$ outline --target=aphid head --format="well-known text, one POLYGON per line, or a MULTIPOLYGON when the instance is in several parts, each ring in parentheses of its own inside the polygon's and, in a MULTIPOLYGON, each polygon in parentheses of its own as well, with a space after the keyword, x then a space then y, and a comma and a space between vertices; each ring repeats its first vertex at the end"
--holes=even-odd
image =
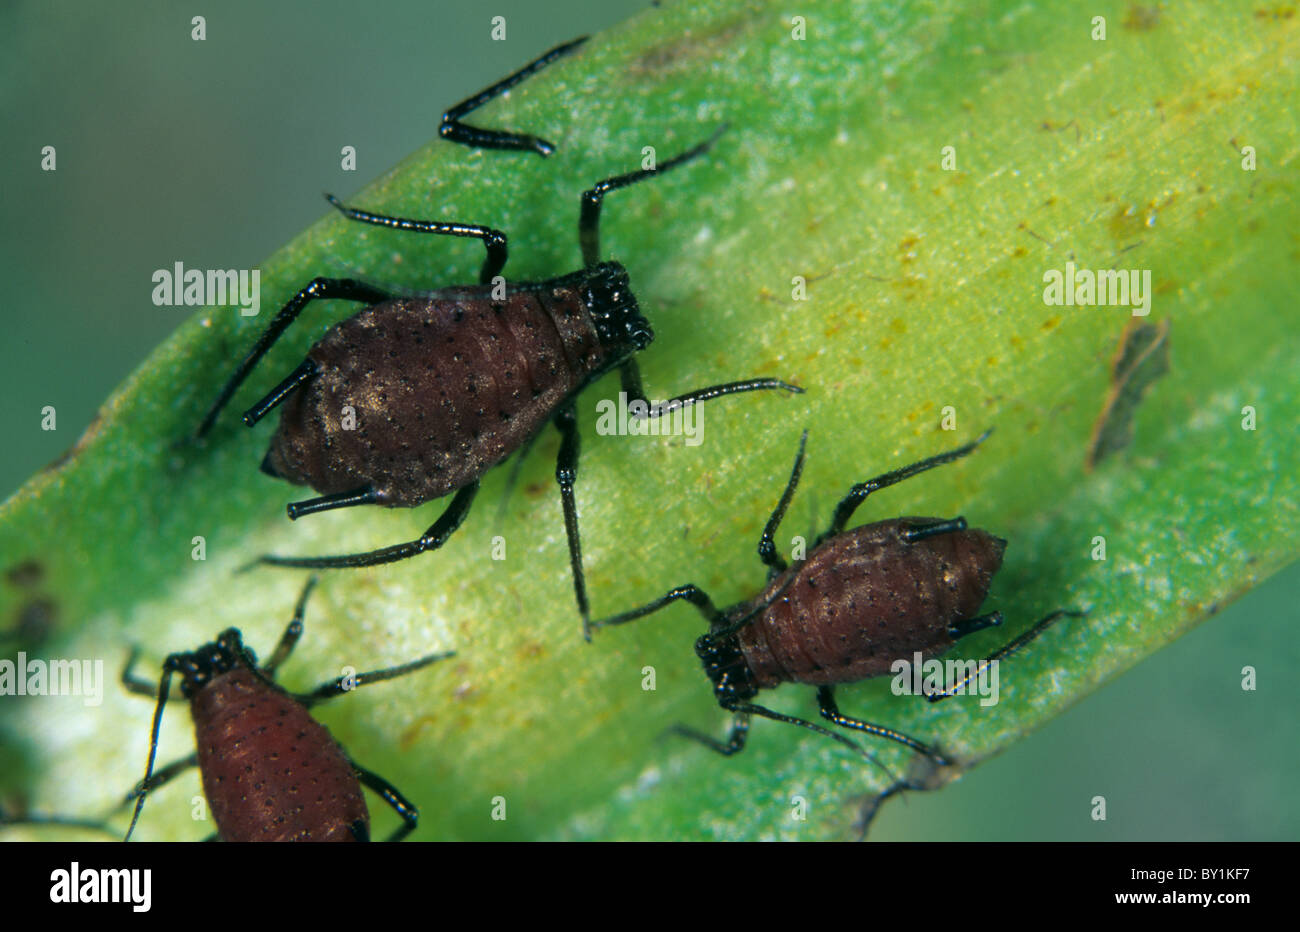
POLYGON ((728 707, 731 702, 748 700, 757 694, 758 688, 740 646, 738 636, 734 631, 720 635, 706 634, 698 638, 695 644, 695 650, 713 684, 715 696, 722 707, 728 707))
POLYGON ((649 323, 640 313, 637 301, 631 290, 627 271, 618 262, 604 262, 591 267, 584 274, 582 289, 584 304, 594 322, 602 345, 624 355, 644 349, 653 341, 654 335, 649 323))
POLYGON ((243 645, 241 633, 238 629, 230 628, 220 634, 216 641, 204 645, 192 652, 171 654, 165 661, 163 670, 181 674, 181 694, 188 699, 196 694, 215 678, 238 667, 256 668, 257 662, 254 653, 243 645))

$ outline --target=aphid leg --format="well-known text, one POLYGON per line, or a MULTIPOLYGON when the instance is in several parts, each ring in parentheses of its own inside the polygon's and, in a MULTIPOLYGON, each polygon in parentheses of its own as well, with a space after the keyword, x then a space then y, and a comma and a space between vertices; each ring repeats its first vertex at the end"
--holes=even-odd
POLYGON ((506 78, 456 105, 444 113, 440 130, 441 137, 472 147, 505 150, 531 150, 544 157, 554 152, 554 144, 535 136, 505 131, 481 129, 461 123, 460 119, 497 97, 503 95, 515 86, 557 59, 569 54, 586 42, 588 37, 582 36, 554 48, 506 78))
POLYGON ((273 652, 260 671, 267 679, 273 680, 278 667, 287 660, 302 635, 306 603, 318 580, 317 575, 311 575, 307 581, 300 595, 291 620, 273 652))
POLYGON ((644 406, 645 414, 629 411, 630 416, 639 419, 659 417, 690 405, 722 396, 760 390, 781 390, 796 394, 804 393, 804 389, 773 378, 758 378, 712 386, 692 391, 655 405, 650 405, 643 388, 636 359, 628 359, 620 365, 622 389, 628 400, 629 410, 634 402, 644 406))
POLYGON ((151 727, 150 746, 145 775, 138 787, 138 794, 130 825, 123 840, 129 841, 149 791, 156 785, 153 780, 159 733, 163 711, 169 694, 172 674, 183 661, 182 655, 172 654, 164 662, 162 675, 157 691, 157 702, 151 727))
POLYGON ((773 512, 765 526, 758 545, 758 554, 760 559, 769 569, 769 582, 789 566, 776 549, 774 537, 790 503, 800 478, 804 462, 806 442, 808 433, 806 428, 802 433, 795 462, 788 482, 773 512))
POLYGON ((823 540, 841 532, 859 505, 872 493, 938 466, 950 463, 971 453, 990 435, 991 429, 968 444, 855 485, 836 508, 830 527, 818 540, 823 540))
POLYGON ((0 827, 29 825, 42 826, 55 826, 87 829, 101 832, 117 840, 119 832, 101 820, 53 814, 27 813, 22 815, 10 814, 0 809, 0 827))
POLYGON ((562 438, 556 466, 556 478, 560 491, 576 599, 582 622, 584 640, 591 642, 591 625, 588 599, 585 585, 574 486, 576 479, 580 447, 580 441, 574 405, 571 401, 559 409, 554 422, 562 438))
POLYGON ((318 277, 294 296, 278 313, 261 337, 230 378, 198 428, 195 437, 202 437, 210 430, 220 412, 259 361, 311 300, 340 299, 358 301, 373 304, 389 299, 389 294, 369 284, 351 279, 334 279, 318 277))
POLYGON ((135 800, 144 793, 149 792, 166 783, 187 770, 198 765, 197 751, 163 767, 156 769, 148 779, 140 782, 124 797, 122 802, 115 809, 126 805, 135 800))
POLYGON ((857 743, 842 735, 807 720, 779 713, 762 706, 750 703, 734 702, 723 706, 729 710, 737 713, 754 714, 776 721, 799 726, 830 738, 852 749, 869 762, 878 767, 893 779, 894 775, 872 755, 857 743))
MULTIPOLYGON (((278 385, 243 414, 242 419, 246 426, 252 427, 284 400, 294 390, 317 375, 320 367, 314 360, 307 358, 297 368, 278 385)), ((272 470, 270 474, 275 475, 272 470)))
POLYGON ((385 840, 389 842, 399 842, 417 828, 418 822, 418 809, 403 796, 393 785, 376 774, 350 761, 359 782, 377 794, 403 818, 403 824, 385 840))
POLYGON ((265 555, 242 569, 259 564, 289 567, 317 569, 372 566, 406 559, 442 546, 463 521, 479 488, 479 483, 475 481, 459 490, 446 510, 432 526, 417 540, 372 551, 348 555, 312 557, 283 557, 275 555, 265 555))
POLYGON ((748 714, 737 712, 734 716, 727 740, 723 742, 688 726, 678 724, 672 727, 669 732, 694 740, 725 756, 731 756, 743 750, 749 730, 750 718, 748 714))
POLYGON ((113 806, 99 819, 95 819, 48 814, 25 813, 19 816, 0 809, 0 825, 50 825, 85 828, 100 831, 117 839, 121 832, 108 824, 109 818, 136 799, 144 792, 150 791, 168 782, 176 776, 197 765, 197 753, 195 752, 153 772, 147 781, 142 780, 118 803, 113 806))
POLYGON ((405 231, 481 239, 485 247, 486 256, 480 271, 479 280, 481 284, 489 284, 503 269, 508 257, 508 240, 504 232, 485 226, 454 222, 430 221, 392 217, 345 206, 335 197, 327 194, 326 199, 350 220, 405 231))
POLYGON ((913 543, 942 534, 959 532, 967 529, 967 524, 963 516, 923 526, 913 526, 902 531, 901 535, 906 542, 913 543))
POLYGON ((687 584, 672 589, 664 596, 638 608, 591 623, 591 628, 620 625, 640 618, 652 613, 679 599, 685 599, 695 606, 713 627, 725 623, 725 617, 716 608, 707 594, 693 584, 687 584))
POLYGON ((304 706, 309 708, 321 701, 341 695, 362 686, 395 678, 419 670, 436 662, 454 656, 455 652, 445 651, 426 656, 410 662, 392 667, 356 674, 343 676, 325 683, 308 693, 293 695, 304 706))
POLYGON ((908 790, 920 790, 924 787, 907 780, 899 780, 880 793, 871 797, 864 802, 855 821, 853 827, 858 831, 858 841, 864 841, 875 817, 883 803, 893 796, 908 790))
POLYGON ((138 646, 132 648, 121 674, 121 681, 125 689, 129 692, 155 699, 158 697, 158 684, 150 680, 146 680, 135 676, 133 671, 140 654, 140 650, 138 646))
POLYGON ((373 488, 368 486, 359 489, 328 495, 289 504, 286 509, 289 519, 294 520, 308 514, 362 505, 375 504, 379 499, 373 488))
POLYGON ((842 727, 854 729, 894 741, 925 755, 940 764, 946 766, 949 762, 938 752, 929 746, 906 735, 884 726, 874 724, 842 715, 834 698, 833 686, 824 685, 819 688, 817 695, 820 713, 825 718, 842 727))
POLYGON ((608 178, 597 183, 582 194, 579 223, 579 238, 585 266, 589 268, 600 262, 599 235, 599 223, 603 197, 611 191, 626 187, 689 162, 707 152, 728 126, 724 123, 708 139, 662 163, 658 163, 654 168, 644 169, 608 178))
POLYGON ((970 680, 979 677, 990 663, 1000 660, 1018 651, 1041 634, 1047 628, 1060 617, 1086 617, 1086 612, 1074 610, 1056 610, 1037 622, 1029 629, 979 662, 974 671, 968 673, 955 683, 938 692, 926 693, 927 699, 931 702, 936 702, 953 695, 962 694, 970 680))
POLYGON ((1004 616, 999 612, 994 612, 968 619, 960 619, 949 626, 948 631, 950 637, 955 640, 984 629, 1001 625, 1004 616))

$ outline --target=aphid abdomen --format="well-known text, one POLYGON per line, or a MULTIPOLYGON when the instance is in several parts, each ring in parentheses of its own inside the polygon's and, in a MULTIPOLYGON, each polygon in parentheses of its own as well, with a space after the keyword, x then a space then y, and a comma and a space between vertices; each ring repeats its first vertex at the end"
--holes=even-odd
POLYGON ((204 788, 220 838, 227 841, 355 841, 354 828, 359 822, 368 836, 369 815, 356 774, 343 751, 324 726, 314 720, 303 705, 246 669, 238 667, 216 677, 193 696, 191 703, 198 758, 204 788))
POLYGON ((373 487, 379 504, 411 507, 467 486, 520 447, 549 420, 558 405, 604 363, 605 353, 578 289, 559 281, 509 290, 502 301, 492 301, 491 286, 450 287, 427 299, 402 299, 372 306, 331 329, 307 354, 319 367, 318 373, 286 401, 268 463, 277 474, 326 494, 373 487))
POLYGON ((953 645, 949 625, 974 616, 987 595, 993 574, 999 569, 1006 542, 978 529, 949 532, 909 542, 902 535, 907 529, 938 523, 936 518, 904 517, 859 527, 830 538, 815 549, 803 563, 796 564, 773 580, 762 596, 730 612, 732 618, 761 605, 796 575, 790 587, 737 635, 757 685, 766 689, 787 681, 821 685, 852 682, 886 674, 896 659, 911 660, 917 650, 926 658, 944 653, 953 645))

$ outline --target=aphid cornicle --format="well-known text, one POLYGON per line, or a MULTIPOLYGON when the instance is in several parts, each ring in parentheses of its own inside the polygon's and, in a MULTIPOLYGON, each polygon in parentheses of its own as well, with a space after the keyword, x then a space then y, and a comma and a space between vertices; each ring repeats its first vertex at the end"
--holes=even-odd
POLYGON ((125 799, 136 803, 127 838, 132 834, 148 793, 191 766, 198 766, 219 839, 229 841, 369 841, 370 818, 361 787, 372 789, 404 819, 388 840, 398 841, 417 827, 418 810, 389 782, 353 762, 325 727, 312 718, 309 707, 360 686, 413 672, 452 654, 432 654, 400 666, 341 677, 304 694, 290 694, 272 681, 277 668, 287 659, 302 634, 305 606, 315 579, 305 585, 291 621, 267 663, 259 667, 254 653, 243 645, 240 632, 232 628, 196 651, 168 655, 158 685, 131 674, 139 651, 133 651, 121 677, 127 690, 157 698, 145 777, 125 799), (188 700, 194 722, 196 753, 154 771, 161 719, 174 673, 181 677, 181 694, 188 700))
MULTIPOLYGON (((924 660, 948 651, 959 638, 1002 622, 1000 612, 976 615, 1001 564, 1006 541, 966 524, 965 518, 901 517, 843 530, 857 507, 873 492, 968 455, 987 437, 854 486, 837 507, 829 528, 813 544, 805 559, 789 566, 777 552, 773 539, 798 483, 804 460, 806 430, 787 485, 761 536, 758 552, 769 571, 768 587, 756 597, 719 611, 701 589, 689 583, 642 607, 592 623, 594 627, 620 625, 643 617, 681 598, 693 604, 710 623, 710 630, 696 641, 696 651, 713 683, 716 701, 735 716, 726 742, 680 725, 675 730, 729 756, 744 749, 751 714, 808 728, 864 752, 856 743, 815 723, 773 711, 750 701, 761 691, 788 681, 818 686, 819 711, 830 723, 896 741, 944 765, 951 762, 935 748, 887 727, 841 715, 832 692, 835 686, 886 674, 897 659, 912 661, 918 651, 924 660)), ((1057 610, 981 662, 972 673, 941 690, 925 693, 931 702, 959 693, 987 665, 1020 649, 1059 617, 1083 613, 1057 610)))
MULTIPOLYGON (((347 207, 327 196, 348 219, 395 229, 480 239, 487 251, 478 284, 443 288, 419 297, 396 297, 372 285, 349 279, 316 278, 285 305, 224 387, 197 432, 202 436, 259 360, 310 301, 322 299, 361 301, 370 306, 335 326, 311 348, 302 364, 243 416, 249 426, 283 403, 281 421, 262 466, 265 473, 316 489, 322 496, 288 505, 289 518, 362 504, 410 508, 455 492, 445 512, 415 541, 363 553, 320 557, 263 556, 261 562, 280 566, 322 568, 369 566, 402 559, 440 547, 464 520, 485 472, 528 444, 552 420, 561 434, 556 476, 560 489, 577 605, 589 639, 589 618, 574 492, 580 446, 574 396, 598 378, 617 368, 631 409, 653 418, 715 397, 757 390, 803 391, 774 378, 757 378, 698 389, 654 406, 648 405, 634 356, 654 339, 620 263, 599 261, 599 218, 604 195, 683 165, 705 153, 717 137, 648 169, 608 178, 584 193, 578 225, 584 269, 541 282, 496 282, 507 260, 507 235, 486 226, 395 218, 347 207)), ((581 45, 581 39, 555 48, 506 79, 459 104, 444 115, 441 135, 470 147, 525 150, 548 156, 554 145, 535 136, 466 126, 459 119, 581 45)))

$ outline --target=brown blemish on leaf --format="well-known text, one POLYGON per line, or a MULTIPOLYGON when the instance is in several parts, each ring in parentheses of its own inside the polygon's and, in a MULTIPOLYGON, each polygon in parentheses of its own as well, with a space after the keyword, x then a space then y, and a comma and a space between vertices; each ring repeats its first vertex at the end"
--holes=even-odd
POLYGON ((1075 143, 1081 140, 1081 128, 1076 119, 1072 119, 1064 124, 1058 123, 1049 119, 1045 119, 1041 124, 1041 128, 1047 132, 1062 132, 1073 128, 1075 143))
POLYGON ((97 410, 89 425, 72 447, 42 469, 42 472, 50 472, 60 470, 70 463, 73 459, 93 442, 97 435, 101 426, 103 418, 103 409, 97 410))
POLYGON ((1132 420, 1137 407, 1152 384, 1168 372, 1169 366, 1168 336, 1171 321, 1167 318, 1158 324, 1153 324, 1131 320, 1123 336, 1112 364, 1112 384, 1102 411, 1095 425, 1085 466, 1090 471, 1106 457, 1130 445, 1133 437, 1132 420))
POLYGON ((1113 238, 1118 241, 1129 242, 1138 237, 1149 225, 1155 213, 1155 207, 1149 204, 1145 210, 1134 204, 1119 204, 1107 224, 1113 238))
POLYGON ((721 24, 707 32, 690 32, 671 41, 647 49, 630 64, 628 71, 635 78, 668 75, 700 68, 703 62, 720 58, 736 45, 741 37, 755 26, 756 18, 741 16, 721 24))
POLYGON ((7 637, 0 635, 0 640, 15 640, 24 645, 37 645, 46 641, 57 622, 57 606, 53 599, 45 597, 36 597, 20 607, 7 637))
POLYGON ((1126 16, 1122 23, 1124 28, 1137 31, 1147 31, 1157 27, 1160 17, 1160 7, 1156 4, 1145 6, 1135 3, 1130 5, 1126 16))
POLYGON ((45 573, 43 565, 35 559, 27 559, 9 568, 5 573, 6 579, 14 585, 23 588, 31 588, 43 581, 45 573))

